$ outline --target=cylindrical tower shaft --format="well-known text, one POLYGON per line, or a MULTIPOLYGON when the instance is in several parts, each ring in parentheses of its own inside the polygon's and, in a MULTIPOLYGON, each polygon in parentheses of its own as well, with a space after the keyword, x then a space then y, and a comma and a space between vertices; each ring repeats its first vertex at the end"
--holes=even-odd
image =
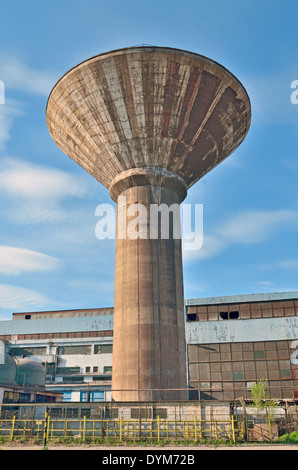
POLYGON ((181 179, 169 172, 156 169, 148 170, 130 172, 129 176, 120 177, 112 187, 111 194, 115 196, 115 186, 118 186, 117 225, 114 315, 114 335, 112 387, 114 399, 123 401, 172 400, 187 399, 184 317, 184 308, 180 216, 179 210, 181 198, 185 196, 186 191, 181 179))

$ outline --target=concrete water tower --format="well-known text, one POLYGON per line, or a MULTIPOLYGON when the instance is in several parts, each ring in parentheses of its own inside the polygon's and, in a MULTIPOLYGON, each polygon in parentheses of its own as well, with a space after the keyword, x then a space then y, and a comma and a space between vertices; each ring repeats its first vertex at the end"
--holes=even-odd
POLYGON ((165 47, 135 47, 108 52, 92 57, 73 68, 60 79, 51 92, 47 106, 47 124, 52 137, 60 149, 81 166, 109 190, 111 198, 117 203, 117 223, 114 314, 114 334, 112 380, 113 399, 125 401, 187 399, 187 394, 183 283, 181 243, 171 232, 167 239, 158 234, 157 238, 133 238, 127 236, 125 224, 120 228, 130 205, 137 203, 148 209, 154 204, 179 204, 186 198, 187 190, 234 151, 246 136, 250 123, 250 103, 247 93, 239 81, 222 66, 207 58, 190 52, 165 47))

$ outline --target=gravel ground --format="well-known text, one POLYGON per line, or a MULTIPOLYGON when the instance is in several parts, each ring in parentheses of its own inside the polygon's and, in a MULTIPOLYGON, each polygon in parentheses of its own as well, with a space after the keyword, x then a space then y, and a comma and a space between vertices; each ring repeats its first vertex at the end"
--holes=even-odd
MULTIPOLYGON (((298 451, 298 444, 278 444, 274 445, 270 444, 253 444, 251 445, 223 446, 217 446, 217 447, 209 445, 201 446, 191 446, 187 447, 175 446, 161 446, 163 447, 155 446, 117 446, 104 446, 73 445, 67 446, 63 445, 47 446, 47 450, 69 450, 73 451, 84 450, 90 450, 104 452, 121 453, 125 454, 126 450, 133 454, 133 451, 143 451, 147 453, 161 452, 178 451, 181 455, 185 450, 188 453, 197 452, 203 450, 273 450, 277 451, 290 450, 294 450, 298 451)), ((0 450, 43 450, 43 447, 34 445, 33 446, 25 445, 15 445, 0 445, 0 450)))

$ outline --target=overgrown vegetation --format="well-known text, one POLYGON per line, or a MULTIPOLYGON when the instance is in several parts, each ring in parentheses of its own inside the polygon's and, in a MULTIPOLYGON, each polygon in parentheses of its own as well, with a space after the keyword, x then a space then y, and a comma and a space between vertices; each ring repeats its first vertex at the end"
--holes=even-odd
POLYGON ((298 431, 295 431, 289 434, 288 433, 283 435, 278 438, 275 442, 282 443, 298 443, 298 431))
POLYGON ((277 401, 270 399, 270 397, 266 390, 267 385, 268 381, 267 379, 260 379, 256 383, 251 385, 252 405, 254 407, 259 411, 267 410, 271 416, 274 412, 274 409, 277 405, 277 401))

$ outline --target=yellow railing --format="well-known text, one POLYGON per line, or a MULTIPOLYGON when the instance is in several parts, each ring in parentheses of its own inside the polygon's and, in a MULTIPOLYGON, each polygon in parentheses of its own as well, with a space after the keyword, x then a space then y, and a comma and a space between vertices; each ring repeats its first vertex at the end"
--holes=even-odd
POLYGON ((8 439, 34 437, 45 441, 49 439, 60 438, 67 438, 80 439, 83 443, 87 440, 114 440, 118 442, 127 441, 147 440, 160 442, 161 440, 188 441, 198 442, 205 439, 216 440, 225 440, 236 441, 236 428, 233 415, 230 420, 200 420, 195 416, 190 420, 183 420, 153 419, 131 419, 127 420, 120 417, 120 419, 96 419, 83 417, 79 419, 52 419, 49 414, 45 419, 19 419, 14 416, 12 419, 0 419, 0 437, 5 437, 8 439))

